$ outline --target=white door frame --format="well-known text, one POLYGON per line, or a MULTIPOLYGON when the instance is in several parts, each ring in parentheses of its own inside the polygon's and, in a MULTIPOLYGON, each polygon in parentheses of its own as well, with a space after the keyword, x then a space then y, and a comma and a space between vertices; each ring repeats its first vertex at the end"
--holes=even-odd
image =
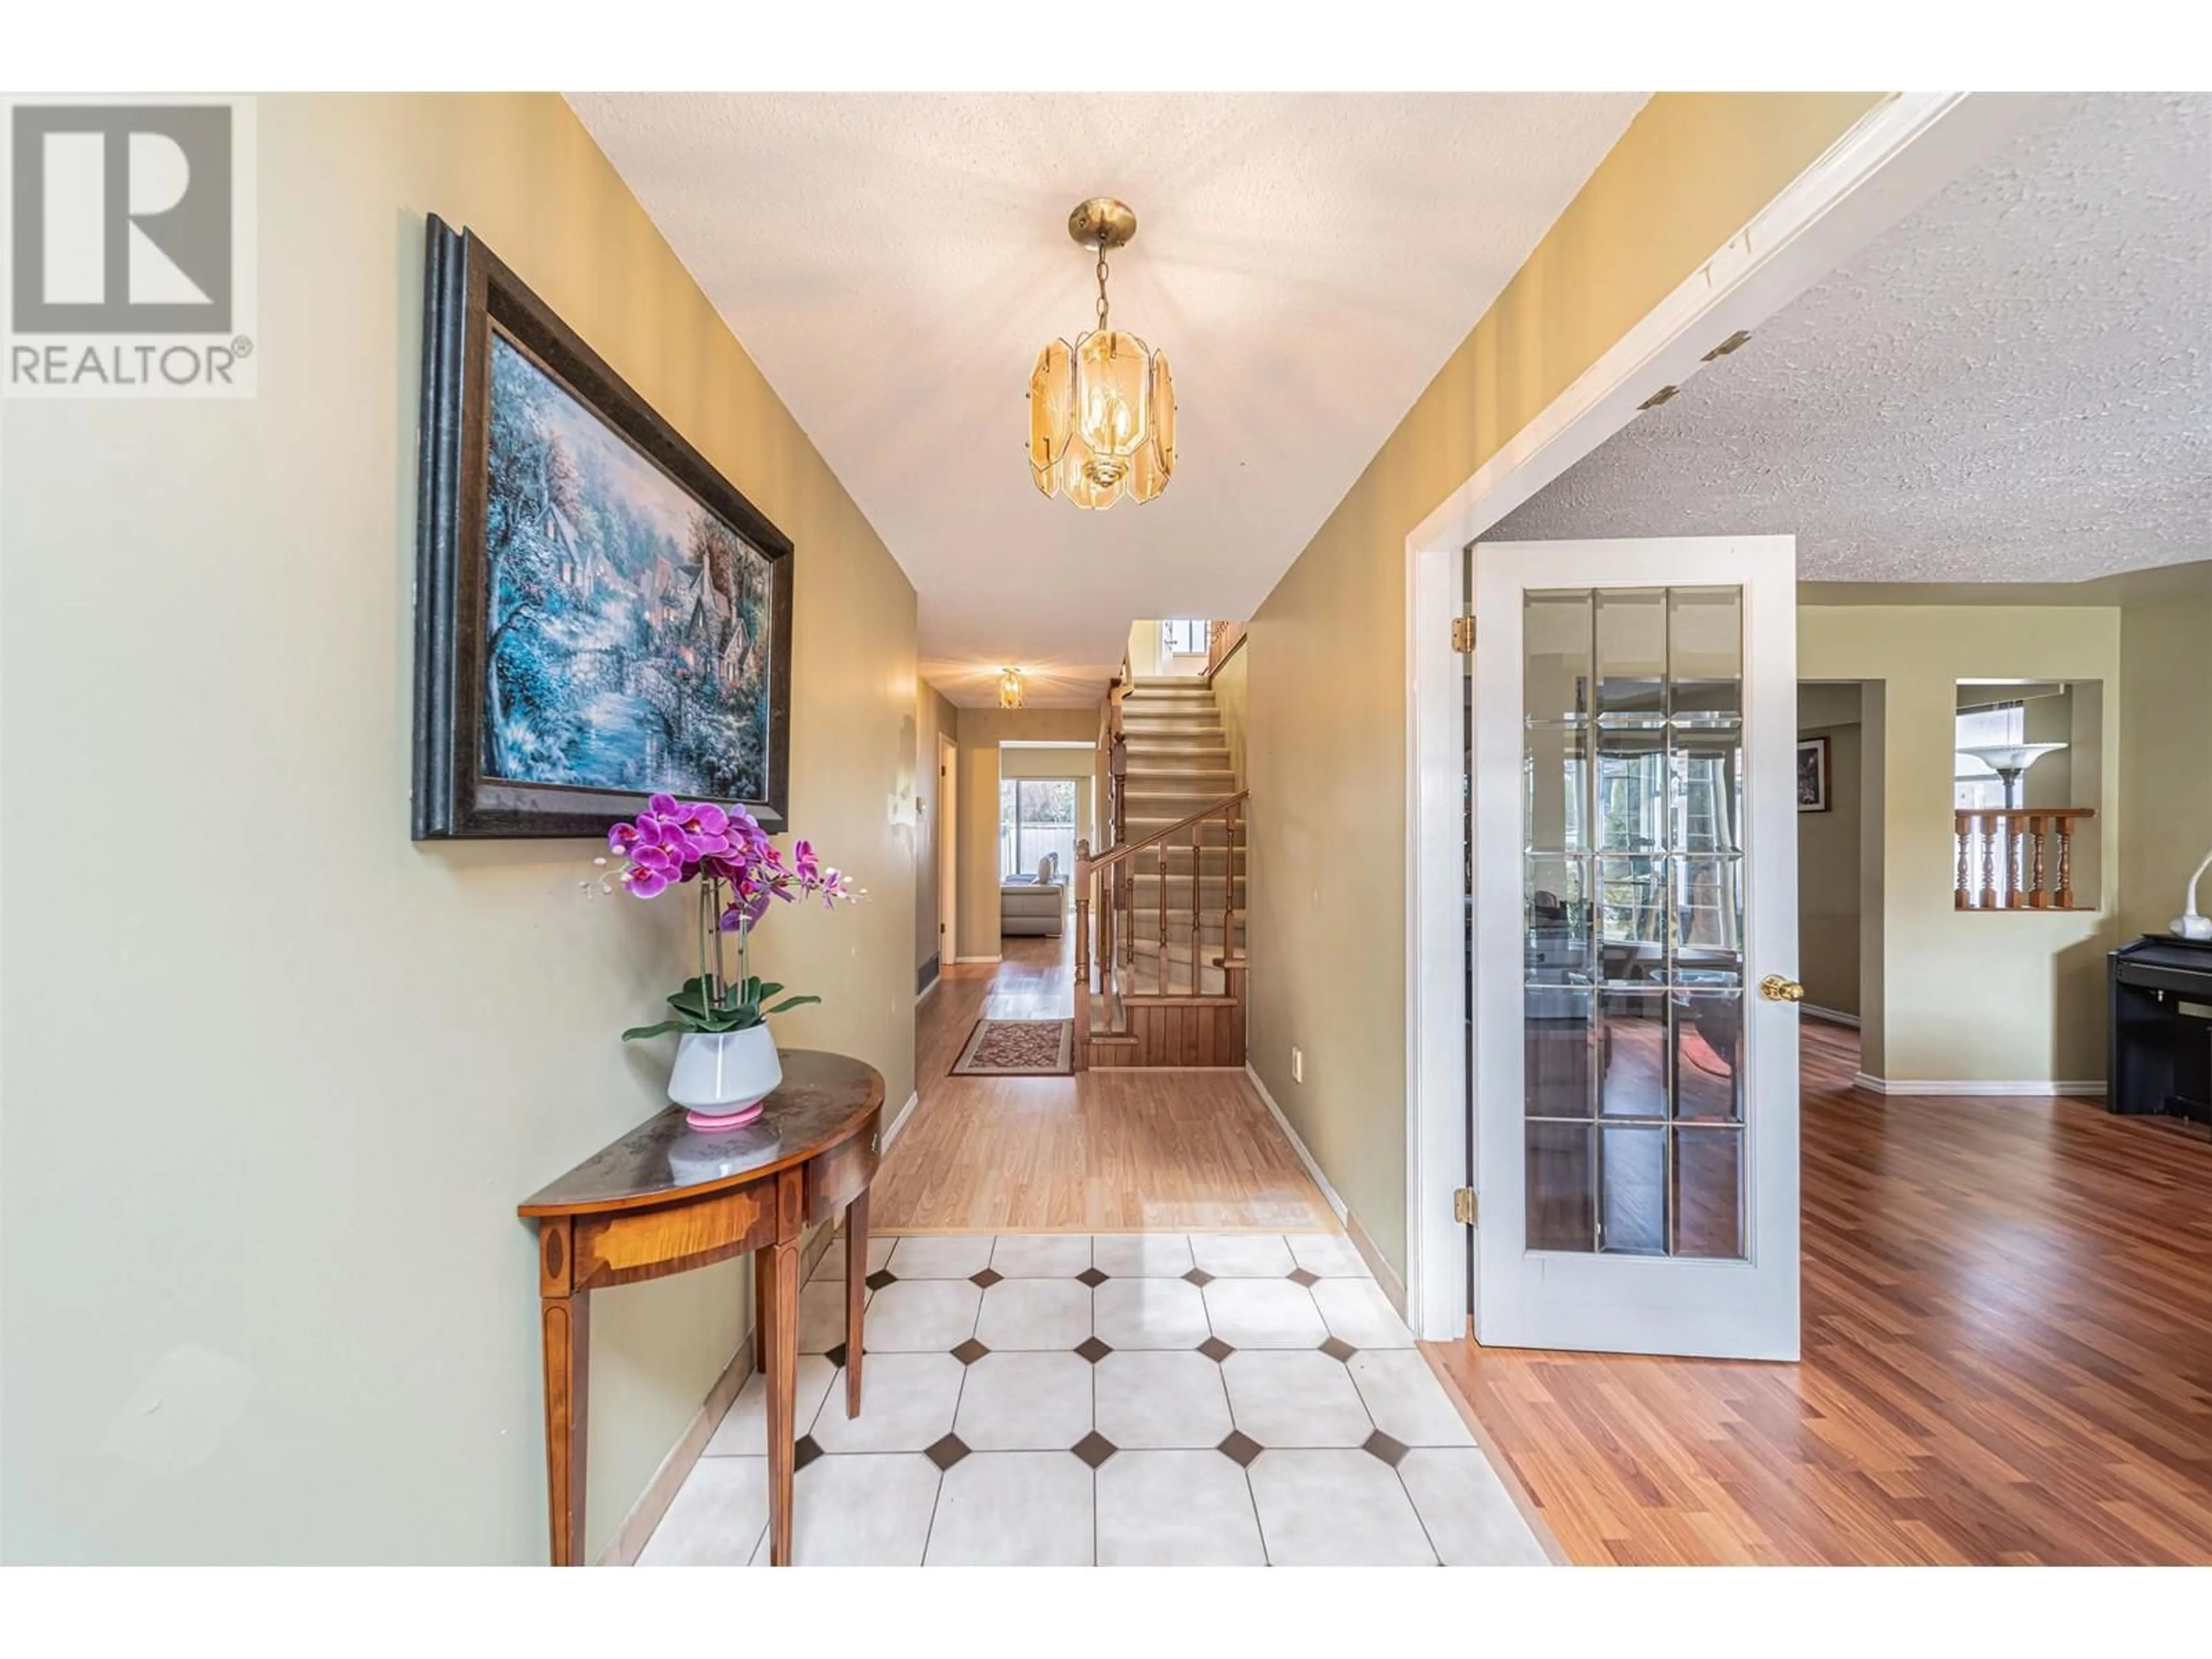
POLYGON ((1752 330, 1911 211, 2020 125, 2039 100, 2033 94, 1940 93, 1894 94, 1869 112, 1425 519, 1405 540, 1407 659, 1407 1320, 1422 1338, 1447 1340, 1468 1334, 1468 1231, 1453 1220, 1453 1195, 1472 1170, 1467 1091, 1462 661, 1451 650, 1444 619, 1460 613, 1462 555, 1468 544, 1626 425, 1652 392, 1695 374, 1710 350, 1737 329, 1752 330))

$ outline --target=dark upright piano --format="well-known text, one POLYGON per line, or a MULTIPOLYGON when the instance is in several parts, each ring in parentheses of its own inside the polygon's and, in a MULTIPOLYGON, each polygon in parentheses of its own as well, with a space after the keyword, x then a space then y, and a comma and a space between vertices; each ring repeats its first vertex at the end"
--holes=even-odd
POLYGON ((2107 1091, 2108 1109, 2115 1113, 2172 1115, 2212 1123, 2212 942, 2194 942, 2164 935, 2147 935, 2109 954, 2110 1013, 2107 1091))

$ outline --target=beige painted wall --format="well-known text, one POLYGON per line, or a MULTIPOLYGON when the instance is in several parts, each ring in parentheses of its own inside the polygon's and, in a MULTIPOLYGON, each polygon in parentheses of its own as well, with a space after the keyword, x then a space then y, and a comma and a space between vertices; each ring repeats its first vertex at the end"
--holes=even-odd
POLYGON ((1162 675, 1167 672, 1162 662, 1160 623, 1155 619, 1140 619, 1132 623, 1127 638, 1127 656, 1132 677, 1146 678, 1162 675))
POLYGON ((2113 607, 1803 607, 1799 613, 1799 671, 1808 678, 1881 681, 1882 916, 1881 1053, 1875 1074, 1893 1080, 2085 1081, 2104 1075, 2104 955, 2121 935, 2112 893, 2119 878, 2126 824, 2115 769, 2102 759, 2116 750, 2121 698, 2100 692, 2122 682, 2120 611, 2113 607), (2097 799, 2072 803, 2097 808, 2100 821, 2080 855, 2087 869, 2103 865, 2102 906, 2098 911, 1968 913, 1954 909, 1952 786, 1957 680, 2014 677, 2073 680, 2076 708, 2097 711, 2070 755, 2078 793, 2095 777, 2097 799))
POLYGON ((1862 808, 1859 688, 1855 685, 1806 685, 1800 688, 1798 738, 1828 739, 1830 773, 1828 811, 1797 814, 1799 844, 1799 975, 1808 1003, 1833 1012, 1855 1015, 1859 1012, 1862 808))
POLYGON ((1398 1270, 1405 1268, 1405 538, 1433 509, 1877 101, 1873 94, 1662 94, 1650 101, 1440 372, 1260 609, 1251 623, 1247 774, 1257 802, 1252 849, 1252 1063, 1352 1210, 1398 1270), (1291 1044, 1306 1049, 1305 1082, 1290 1081, 1291 1044))
POLYGON ((940 736, 951 738, 957 728, 957 711, 945 696, 924 682, 917 681, 915 774, 920 805, 915 857, 915 956, 919 992, 922 970, 939 952, 939 849, 938 844, 939 811, 945 784, 939 777, 940 736))
MULTIPOLYGON (((2212 593, 2129 606, 2121 613, 2122 704, 2120 767, 2124 782, 2119 935, 2123 941, 2146 932, 2162 932, 2182 910, 2189 876, 2212 846, 2212 593)), ((2200 907, 2212 912, 2212 876, 2200 885, 2200 907)))
MULTIPOLYGON (((765 965, 828 1001, 778 1021, 784 1041, 852 1050, 882 1068, 896 1105, 912 1088, 912 852, 916 599, 896 564, 562 100, 554 97, 264 97, 259 105, 260 396, 243 402, 10 402, 0 407, 4 821, 4 1553, 11 1561, 532 1562, 546 1553, 534 1245, 515 1202, 664 1104, 668 1045, 619 1042, 684 973, 685 907, 596 895, 589 842, 409 842, 411 610, 423 215, 471 226, 797 543, 792 803, 797 827, 871 890, 851 911, 782 913, 763 937, 765 965)), ((749 1323, 746 1272, 736 1264, 601 1295, 594 1313, 589 1547, 597 1552, 700 1404, 749 1323)))
POLYGON ((962 708, 957 711, 960 778, 957 793, 959 890, 957 895, 960 956, 981 958, 1000 955, 998 858, 1000 744, 1011 740, 1093 743, 1098 732, 1099 713, 1094 708, 962 708))
POLYGON ((1233 775, 1238 789, 1245 787, 1248 779, 1247 746, 1249 725, 1249 662, 1252 648, 1249 642, 1231 654, 1213 678, 1212 687, 1215 703, 1229 750, 1233 775))

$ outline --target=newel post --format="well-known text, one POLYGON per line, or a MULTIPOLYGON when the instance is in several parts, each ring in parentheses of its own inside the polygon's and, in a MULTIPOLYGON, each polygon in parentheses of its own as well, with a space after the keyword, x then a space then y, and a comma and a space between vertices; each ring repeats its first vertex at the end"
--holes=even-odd
POLYGON ((1086 837, 1077 842, 1076 851, 1073 1012, 1072 1051, 1074 1070, 1085 1070, 1088 1042, 1091 1031, 1090 989, 1091 980, 1090 957, 1090 927, 1091 898, 1094 878, 1089 842, 1086 837))

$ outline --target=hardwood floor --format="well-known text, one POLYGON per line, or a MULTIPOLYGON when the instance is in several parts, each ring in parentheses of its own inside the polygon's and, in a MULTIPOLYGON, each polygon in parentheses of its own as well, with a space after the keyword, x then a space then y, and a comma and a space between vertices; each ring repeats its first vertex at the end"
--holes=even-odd
POLYGON ((2163 1120, 2118 1119, 2088 1101, 1880 1097, 1852 1090, 1856 1033, 1807 1020, 1803 1037, 1804 1360, 1791 1366, 1486 1350, 1469 1343, 1429 1345, 1571 1559, 1585 1563, 2212 1563, 2212 1150, 2202 1131, 2163 1120))
POLYGON ((1072 940, 1006 939, 1000 964, 956 964, 923 1005, 917 1024, 918 1106, 884 1159, 872 1189, 873 1225, 879 1231, 1338 1231, 1337 1220, 1242 1071, 1090 1071, 1071 1078, 953 1078, 947 1073, 977 1018, 1066 1018, 1072 1012, 1072 940))

